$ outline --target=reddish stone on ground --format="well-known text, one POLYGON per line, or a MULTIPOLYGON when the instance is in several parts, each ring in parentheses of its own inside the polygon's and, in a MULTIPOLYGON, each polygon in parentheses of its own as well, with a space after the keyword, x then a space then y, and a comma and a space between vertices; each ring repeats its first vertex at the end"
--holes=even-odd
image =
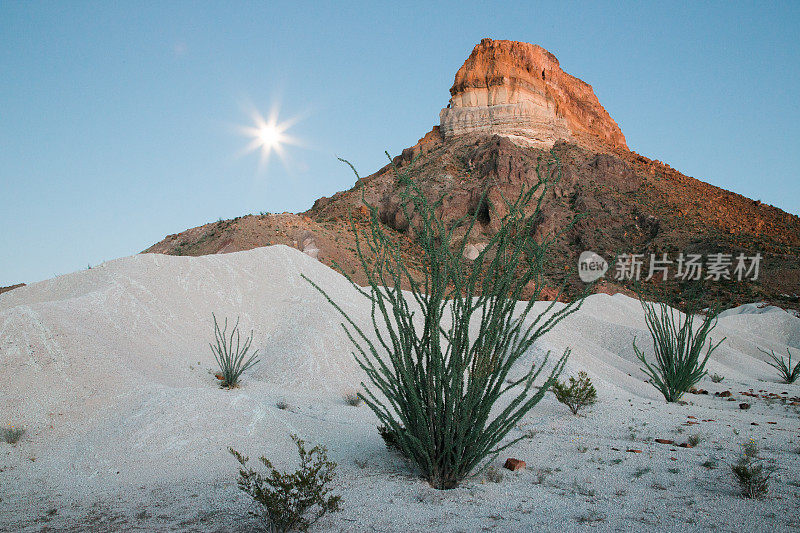
POLYGON ((514 471, 525 469, 526 465, 525 461, 513 458, 509 458, 505 461, 504 468, 514 471))

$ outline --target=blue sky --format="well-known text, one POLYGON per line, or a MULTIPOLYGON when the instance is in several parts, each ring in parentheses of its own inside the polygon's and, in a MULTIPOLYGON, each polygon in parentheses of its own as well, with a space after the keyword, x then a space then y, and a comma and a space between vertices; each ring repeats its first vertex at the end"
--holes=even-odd
POLYGON ((384 149, 394 154, 413 144, 438 121, 438 112, 447 102, 454 74, 482 36, 539 43, 557 56, 564 70, 592 84, 600 101, 621 127, 632 150, 666 162, 683 173, 800 214, 800 106, 796 105, 800 75, 800 3, 696 3, 496 2, 419 3, 179 2, 73 2, 1 2, 0 12, 0 285, 40 280, 138 252, 168 235, 211 221, 250 213, 306 210, 318 197, 351 187, 355 178, 335 157, 348 157, 365 176, 385 164, 384 149), (288 132, 304 144, 286 147, 287 163, 274 157, 260 170, 258 154, 239 155, 249 141, 236 127, 252 125, 250 108, 265 114, 279 104, 280 120, 301 117, 288 132))

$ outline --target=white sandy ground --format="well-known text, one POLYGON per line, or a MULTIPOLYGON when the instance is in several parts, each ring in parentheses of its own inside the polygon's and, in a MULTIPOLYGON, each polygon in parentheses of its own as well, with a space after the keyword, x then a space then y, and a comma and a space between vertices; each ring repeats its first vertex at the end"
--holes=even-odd
POLYGON ((356 389, 362 378, 335 310, 298 275, 302 272, 318 282, 359 321, 367 325, 368 308, 342 276, 294 249, 276 246, 243 252, 201 257, 138 255, 0 294, 0 425, 24 426, 28 431, 16 445, 0 444, 0 528, 5 531, 168 531, 252 531, 259 522, 248 516, 249 498, 235 487, 237 465, 226 449, 229 445, 252 457, 266 455, 282 467, 294 466, 296 452, 289 434, 326 445, 339 465, 337 481, 343 500, 342 510, 315 524, 313 531, 686 531, 797 531, 800 526, 800 408, 741 395, 750 389, 800 396, 800 386, 780 384, 757 347, 800 350, 800 319, 782 310, 749 305, 725 312, 713 336, 728 338, 709 363, 709 372, 726 376, 718 385, 706 377, 699 385, 713 395, 687 395, 688 405, 667 404, 645 380, 630 344, 635 335, 650 352, 649 338, 638 301, 622 296, 594 295, 580 310, 539 342, 531 357, 572 347, 567 373, 587 370, 598 390, 599 402, 578 418, 549 394, 511 435, 531 434, 496 460, 499 465, 508 455, 526 460, 529 467, 492 484, 476 476, 450 492, 433 490, 384 446, 369 408, 347 406, 341 396, 356 389), (211 311, 219 317, 240 317, 243 328, 253 328, 262 363, 244 375, 240 389, 220 390, 211 374, 216 365, 207 343, 213 338, 211 311), (752 437, 776 469, 767 500, 742 499, 729 470, 745 442, 752 437), (687 449, 654 443, 656 437, 682 442, 695 433, 701 440, 697 448, 687 449), (713 391, 731 390, 736 402, 714 397, 713 391), (738 409, 741 401, 753 404, 748 411, 738 409), (278 400, 286 400, 289 409, 277 409, 278 400))

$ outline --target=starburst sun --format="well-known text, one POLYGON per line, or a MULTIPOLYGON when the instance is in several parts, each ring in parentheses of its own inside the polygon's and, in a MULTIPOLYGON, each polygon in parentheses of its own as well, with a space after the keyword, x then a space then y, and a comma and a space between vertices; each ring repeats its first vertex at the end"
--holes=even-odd
POLYGON ((254 125, 241 128, 242 132, 252 139, 245 148, 244 153, 259 151, 259 169, 265 168, 272 153, 274 151, 285 165, 286 159, 285 146, 292 144, 296 145, 300 143, 286 132, 298 119, 289 119, 282 122, 278 122, 278 108, 273 108, 267 120, 257 111, 252 111, 252 118, 254 125))

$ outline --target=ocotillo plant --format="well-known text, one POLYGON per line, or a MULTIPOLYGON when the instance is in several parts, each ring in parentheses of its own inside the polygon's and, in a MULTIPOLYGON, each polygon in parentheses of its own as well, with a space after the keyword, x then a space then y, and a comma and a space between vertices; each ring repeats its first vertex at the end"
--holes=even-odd
POLYGON ((792 355, 787 346, 788 361, 776 355, 773 350, 769 352, 760 348, 758 349, 770 357, 773 360, 766 363, 768 364, 777 370, 783 382, 790 384, 795 382, 800 376, 800 361, 793 366, 792 365, 792 355))
POLYGON ((709 357, 725 338, 714 344, 709 338, 708 349, 703 357, 702 352, 710 333, 717 324, 718 311, 712 310, 704 315, 684 314, 670 307, 665 303, 654 303, 646 301, 643 295, 639 293, 639 299, 645 314, 645 321, 653 339, 655 360, 652 364, 647 361, 644 352, 637 347, 634 338, 633 345, 636 356, 646 366, 642 370, 647 374, 652 385, 663 394, 667 402, 675 402, 706 374, 705 367, 709 357))
MULTIPOLYGON (((519 439, 504 440, 511 429, 540 401, 560 373, 570 352, 566 350, 550 369, 538 390, 533 383, 542 374, 547 358, 539 365, 533 364, 512 380, 509 373, 540 337, 580 306, 581 299, 563 305, 554 300, 541 313, 532 310, 543 287, 542 272, 554 234, 539 243, 534 240, 534 228, 554 173, 560 178, 560 165, 554 155, 537 168, 538 182, 523 187, 516 199, 502 200, 506 215, 491 206, 493 220, 500 220, 499 228, 472 262, 463 258, 480 210, 449 226, 434 214, 443 200, 428 199, 410 175, 413 162, 403 171, 393 169, 402 189, 404 217, 415 222, 421 268, 411 268, 380 222, 377 207, 364 202, 372 215, 368 230, 360 233, 352 216, 351 225, 356 235, 356 252, 367 281, 367 287, 352 286, 371 302, 372 335, 368 335, 319 286, 310 281, 345 318, 344 328, 355 347, 354 356, 373 386, 362 384, 364 401, 377 416, 386 433, 392 434, 403 454, 412 460, 435 489, 452 489, 489 456, 498 453, 519 439), (525 288, 532 289, 529 302, 521 302, 525 288), (466 228, 466 234, 456 242, 455 231, 466 228)), ((477 205, 488 205, 485 192, 477 205)))
POLYGON ((242 343, 239 328, 239 321, 238 316, 229 336, 227 333, 228 323, 227 317, 221 331, 214 314, 212 312, 215 334, 215 344, 209 344, 216 360, 220 367, 220 386, 226 388, 232 388, 236 386, 242 373, 260 361, 257 359, 258 349, 247 358, 253 339, 253 331, 242 343))

